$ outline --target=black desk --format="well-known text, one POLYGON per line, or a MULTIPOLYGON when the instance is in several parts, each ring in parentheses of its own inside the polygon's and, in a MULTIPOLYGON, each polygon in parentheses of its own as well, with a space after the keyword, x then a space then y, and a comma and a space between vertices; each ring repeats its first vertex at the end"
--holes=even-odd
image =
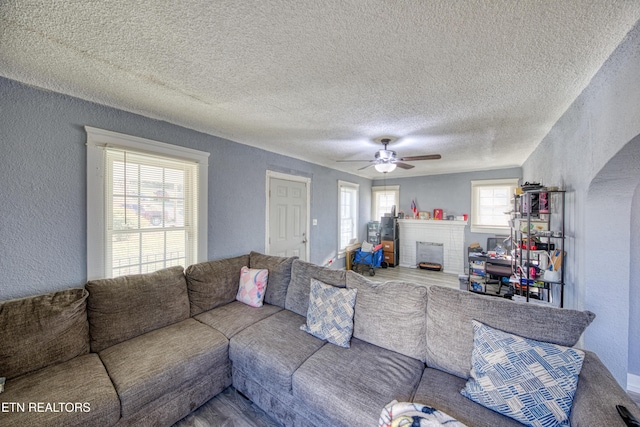
POLYGON ((511 257, 501 258, 503 257, 492 257, 487 254, 477 253, 469 253, 468 257, 468 261, 481 261, 488 262, 495 265, 506 266, 511 267, 512 261, 511 257))
POLYGON ((491 276, 496 276, 498 279, 499 288, 497 293, 499 294, 503 285, 502 277, 510 278, 512 274, 512 262, 511 257, 493 257, 487 254, 477 253, 468 253, 468 260, 470 267, 470 275, 471 273, 471 264, 475 261, 484 262, 484 283, 488 285, 491 276))

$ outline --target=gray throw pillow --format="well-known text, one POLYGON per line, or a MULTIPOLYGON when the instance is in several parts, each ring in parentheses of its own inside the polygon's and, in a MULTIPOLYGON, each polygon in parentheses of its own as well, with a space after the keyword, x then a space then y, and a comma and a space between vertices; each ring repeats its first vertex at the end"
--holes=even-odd
POLYGON ((306 323, 299 328, 319 338, 341 347, 349 348, 353 330, 354 307, 357 293, 357 289, 338 288, 321 282, 315 279, 311 279, 309 305, 306 323))

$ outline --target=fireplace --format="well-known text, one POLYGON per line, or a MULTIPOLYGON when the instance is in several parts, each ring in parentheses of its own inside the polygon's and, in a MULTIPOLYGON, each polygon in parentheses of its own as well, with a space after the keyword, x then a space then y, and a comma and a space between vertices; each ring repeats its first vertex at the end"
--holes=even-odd
POLYGON ((464 232, 467 225, 466 221, 399 219, 400 237, 400 257, 399 266, 415 268, 420 261, 417 256, 418 242, 425 242, 442 244, 442 257, 443 272, 458 274, 465 274, 465 249, 464 232))
POLYGON ((444 245, 441 243, 427 242, 418 241, 416 244, 416 264, 425 263, 439 265, 444 267, 444 245))

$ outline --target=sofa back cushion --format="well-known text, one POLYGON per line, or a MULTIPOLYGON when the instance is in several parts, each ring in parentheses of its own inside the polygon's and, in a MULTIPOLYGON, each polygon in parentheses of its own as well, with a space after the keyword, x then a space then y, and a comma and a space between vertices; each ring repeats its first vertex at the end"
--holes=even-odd
POLYGON ((438 286, 431 286, 428 290, 427 317, 427 349, 426 360, 427 366, 439 369, 462 378, 469 378, 474 335, 472 320, 476 320, 491 327, 526 338, 570 347, 576 344, 582 333, 595 317, 592 312, 563 309, 531 303, 521 303, 501 298, 479 295, 470 292, 438 286))
POLYGON ((87 283, 86 288, 89 292, 88 303, 88 313, 92 352, 99 352, 111 346, 153 330, 187 319, 189 315, 189 302, 186 283, 182 267, 176 266, 145 274, 123 276, 111 279, 92 280, 87 283))
POLYGON ((87 291, 81 288, 65 290, 44 295, 0 302, 0 376, 10 379, 54 364, 64 362, 89 352, 89 330, 86 307, 87 291))
POLYGON ((346 270, 334 270, 297 259, 293 261, 291 275, 291 281, 287 290, 285 304, 285 308, 298 314, 306 317, 309 303, 309 298, 311 282, 311 278, 319 280, 323 283, 339 287, 346 287, 346 270))
POLYGON ((426 324, 427 302, 427 287, 411 283, 398 281, 390 281, 385 283, 373 282, 352 271, 347 271, 346 280, 347 288, 358 289, 355 307, 354 324, 354 337, 386 349, 397 352, 424 362, 426 353, 426 324))
POLYGON ((267 269, 269 273, 268 278, 268 283, 265 295, 264 302, 284 308, 285 304, 287 290, 291 279, 291 270, 293 261, 298 257, 283 257, 267 255, 252 251, 249 256, 250 260, 250 268, 259 269, 267 269))
POLYGON ((227 304, 235 300, 239 287, 240 271, 243 266, 249 266, 249 254, 225 259, 199 263, 190 266, 185 270, 185 274, 187 281, 191 316, 194 316, 222 305, 227 304))

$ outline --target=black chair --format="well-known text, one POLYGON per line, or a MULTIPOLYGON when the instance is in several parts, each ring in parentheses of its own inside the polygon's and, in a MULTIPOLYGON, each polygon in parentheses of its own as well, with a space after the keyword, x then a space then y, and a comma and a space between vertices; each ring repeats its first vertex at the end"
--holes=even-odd
POLYGON ((487 281, 492 280, 498 280, 499 284, 499 288, 496 294, 500 294, 502 288, 505 284, 503 278, 507 278, 508 281, 512 274, 512 270, 511 266, 501 265, 491 263, 491 261, 485 261, 485 272, 487 276, 487 281))
MULTIPOLYGON (((499 284, 499 288, 496 294, 500 294, 502 288, 505 284, 503 278, 509 279, 512 274, 512 267, 509 265, 505 265, 493 263, 489 260, 485 262, 485 269, 487 284, 491 280, 497 280, 499 284)), ((495 251, 499 244, 506 250, 504 251, 510 251, 510 247, 504 243, 508 238, 508 236, 503 237, 497 236, 487 238, 487 252, 491 251, 495 251)))

